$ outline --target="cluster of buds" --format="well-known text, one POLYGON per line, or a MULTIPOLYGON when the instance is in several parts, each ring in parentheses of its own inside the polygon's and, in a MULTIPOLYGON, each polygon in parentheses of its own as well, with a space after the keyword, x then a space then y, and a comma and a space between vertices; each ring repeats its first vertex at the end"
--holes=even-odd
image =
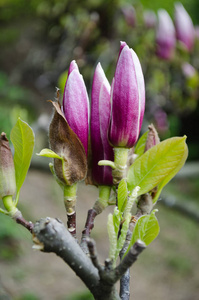
POLYGON ((113 186, 112 170, 109 163, 98 166, 98 161, 112 161, 113 165, 114 156, 122 149, 126 151, 134 146, 138 139, 142 124, 145 106, 145 93, 144 80, 140 63, 136 54, 125 42, 121 42, 121 45, 114 78, 111 87, 99 62, 94 73, 91 96, 91 112, 89 112, 89 103, 88 96, 82 75, 81 76, 75 61, 71 62, 65 87, 62 107, 57 103, 53 103, 55 108, 55 114, 51 123, 49 136, 51 149, 59 156, 54 158, 54 171, 59 181, 66 186, 71 186, 83 179, 87 176, 87 182, 100 186, 113 186), (89 168, 89 172, 87 172, 87 164, 89 168), (90 135, 89 132, 89 122, 90 124, 90 135))
POLYGON ((195 32, 193 24, 191 19, 189 15, 181 3, 176 3, 175 8, 175 15, 174 19, 175 27, 172 20, 166 10, 162 9, 158 10, 158 23, 156 35, 157 50, 157 54, 160 58, 167 59, 165 60, 171 59, 174 53, 176 45, 176 40, 180 42, 184 49, 189 52, 192 50, 194 43, 195 36, 195 32))

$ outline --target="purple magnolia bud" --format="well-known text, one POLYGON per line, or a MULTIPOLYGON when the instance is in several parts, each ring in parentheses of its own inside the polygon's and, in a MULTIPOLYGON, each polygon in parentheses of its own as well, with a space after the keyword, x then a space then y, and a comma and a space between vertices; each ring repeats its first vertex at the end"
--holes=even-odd
POLYGON ((129 26, 134 27, 136 23, 136 15, 134 7, 131 5, 125 5, 122 9, 121 8, 122 12, 124 15, 126 22, 129 26))
POLYGON ((100 63, 99 62, 95 70, 92 87, 91 100, 91 128, 90 126, 91 134, 91 139, 92 161, 92 179, 96 184, 103 185, 112 185, 112 171, 111 167, 107 166, 98 166, 98 161, 103 160, 113 160, 114 156, 113 153, 113 149, 110 145, 108 141, 108 136, 107 136, 109 124, 111 106, 110 101, 110 85, 105 75, 100 63))
POLYGON ((145 106, 145 88, 143 75, 140 63, 138 58, 136 54, 133 50, 129 48, 127 44, 123 42, 121 45, 120 52, 116 68, 114 80, 112 87, 112 109, 109 130, 109 142, 115 147, 119 147, 130 148, 134 146, 138 138, 142 124, 145 106))
POLYGON ((183 43, 183 44, 188 51, 191 51, 193 47, 194 43, 195 34, 195 30, 193 24, 193 23, 189 15, 181 3, 177 3, 175 6, 175 17, 176 35, 178 40, 183 43))
POLYGON ((154 118, 156 126, 159 132, 163 133, 167 131, 169 127, 168 120, 168 118, 166 112, 164 111, 160 108, 159 108, 155 110, 153 114, 154 114, 154 118))
POLYGON ((194 29, 195 31, 195 37, 198 41, 199 39, 199 27, 197 24, 194 29))
POLYGON ((145 11, 144 12, 144 23, 147 28, 154 28, 156 24, 157 20, 156 16, 153 10, 147 10, 145 11))
POLYGON ((185 77, 187 78, 191 78, 196 74, 196 70, 192 65, 187 62, 185 62, 182 66, 182 71, 185 77))
POLYGON ((158 12, 158 23, 156 35, 157 51, 157 55, 161 58, 166 59, 166 60, 171 58, 173 54, 175 47, 176 42, 175 33, 175 29, 172 21, 169 15, 166 10, 162 9, 161 8, 158 12))
POLYGON ((75 61, 72 61, 69 68, 68 75, 64 91, 63 102, 63 109, 65 117, 69 125, 78 137, 82 143, 84 147, 86 154, 88 153, 88 133, 89 127, 88 123, 89 115, 89 101, 85 84, 82 76, 79 72, 78 66, 75 61))

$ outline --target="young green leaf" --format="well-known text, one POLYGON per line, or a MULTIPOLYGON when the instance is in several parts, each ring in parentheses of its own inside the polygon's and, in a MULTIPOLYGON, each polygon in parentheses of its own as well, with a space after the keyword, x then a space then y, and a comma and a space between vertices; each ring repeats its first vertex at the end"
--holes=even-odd
POLYGON ((113 215, 113 221, 116 237, 118 234, 120 225, 122 217, 122 213, 119 211, 117 207, 115 207, 113 215))
POLYGON ((62 159, 60 156, 50 149, 45 148, 41 150, 40 153, 37 153, 38 156, 48 157, 51 158, 55 158, 62 159))
POLYGON ((108 221, 107 225, 109 240, 110 243, 109 256, 110 259, 114 259, 115 255, 115 253, 117 246, 117 236, 115 232, 115 228, 113 219, 113 215, 110 213, 108 216, 108 221))
POLYGON ((148 134, 149 131, 146 131, 139 139, 134 150, 134 154, 137 154, 138 156, 138 157, 142 155, 144 152, 147 138, 148 134))
POLYGON ((166 184, 179 170, 184 164, 186 160, 187 156, 187 146, 185 142, 186 137, 175 137, 166 140, 156 145, 147 151, 141 156, 137 159, 129 169, 127 177, 127 182, 128 188, 131 192, 138 185, 140 188, 138 195, 144 194, 151 190, 164 180, 165 180, 166 184), (170 179, 166 182, 165 178, 170 179))
POLYGON ((188 147, 186 147, 184 153, 184 155, 182 157, 180 162, 179 163, 177 168, 172 171, 174 172, 172 172, 161 181, 158 185, 156 194, 153 200, 153 204, 154 203, 158 200, 159 196, 160 195, 163 188, 180 170, 184 164, 187 158, 188 154, 188 147))
POLYGON ((119 254, 123 247, 125 242, 127 233, 129 226, 129 225, 131 218, 131 214, 129 213, 126 217, 125 221, 123 223, 121 228, 121 232, 117 242, 117 248, 115 254, 115 263, 117 259, 119 254))
POLYGON ((130 213, 134 203, 137 198, 139 190, 141 189, 138 186, 134 188, 129 197, 123 213, 124 218, 126 219, 128 214, 130 213))
POLYGON ((120 212, 123 212, 125 208, 127 202, 128 194, 127 184, 125 179, 122 179, 119 184, 118 189, 118 208, 120 212))
POLYGON ((133 231, 132 237, 128 248, 125 254, 129 251, 130 247, 134 245, 135 242, 139 239, 140 239, 147 245, 148 245, 158 236, 159 232, 159 226, 155 213, 156 210, 153 210, 150 215, 145 215, 140 217, 137 221, 135 227, 133 231))
POLYGON ((13 144, 15 150, 14 155, 14 160, 16 179, 17 194, 16 195, 16 204, 17 204, 21 187, 25 179, 27 172, 29 168, 32 156, 34 145, 34 135, 33 131, 29 125, 25 122, 18 118, 18 120, 16 124, 13 128, 10 135, 11 140, 13 144))

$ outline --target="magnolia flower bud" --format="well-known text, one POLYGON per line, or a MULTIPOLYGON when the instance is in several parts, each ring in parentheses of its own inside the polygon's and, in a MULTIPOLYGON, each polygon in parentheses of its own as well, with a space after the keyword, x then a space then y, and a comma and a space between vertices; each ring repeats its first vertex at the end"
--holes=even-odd
POLYGON ((157 55, 161 58, 166 59, 170 59, 173 55, 173 54, 175 47, 176 42, 175 33, 175 29, 172 21, 169 15, 166 10, 162 9, 161 8, 158 12, 158 23, 156 35, 157 51, 157 55))
POLYGON ((114 157, 113 150, 108 141, 108 137, 107 135, 109 123, 111 106, 110 101, 110 85, 105 75, 100 63, 98 63, 94 74, 92 87, 91 100, 91 139, 92 161, 92 178, 95 183, 101 185, 112 185, 112 170, 110 166, 99 166, 98 163, 101 160, 113 160, 114 157))
POLYGON ((167 113, 161 108, 160 107, 156 109, 154 109, 154 120, 156 127, 157 128, 159 132, 163 133, 167 131, 168 131, 169 126, 168 121, 167 113))
POLYGON ((114 147, 118 147, 129 148, 133 147, 137 141, 140 131, 142 124, 145 106, 145 90, 143 74, 139 60, 136 54, 133 50, 129 48, 125 42, 121 43, 120 51, 115 73, 114 81, 112 85, 112 109, 110 121, 109 131, 108 133, 109 141, 114 147))
POLYGON ((196 70, 192 65, 187 62, 186 62, 184 63, 183 63, 182 67, 182 71, 185 77, 187 78, 191 78, 196 75, 196 70))
POLYGON ((195 35, 195 31, 192 20, 191 19, 189 15, 181 3, 177 3, 175 6, 175 17, 176 35, 178 40, 184 45, 187 50, 187 51, 191 51, 193 47, 194 43, 195 35))
POLYGON ((144 23, 147 29, 148 28, 154 28, 156 24, 157 20, 155 13, 153 10, 148 10, 144 11, 144 23))
POLYGON ((88 133, 89 127, 88 123, 89 117, 89 101, 84 81, 82 76, 79 72, 78 67, 75 61, 72 61, 69 68, 67 81, 66 82, 63 99, 63 109, 65 117, 71 129, 73 130, 80 140, 84 147, 87 156, 88 148, 88 133))
POLYGON ((8 140, 5 133, 3 132, 2 131, 0 138, 0 197, 2 198, 9 195, 13 196, 15 194, 16 190, 16 189, 15 168, 11 151, 8 140))
POLYGON ((122 12, 124 15, 126 22, 129 26, 134 27, 136 23, 136 13, 134 7, 131 5, 126 5, 124 6, 123 6, 121 10, 122 10, 122 12))

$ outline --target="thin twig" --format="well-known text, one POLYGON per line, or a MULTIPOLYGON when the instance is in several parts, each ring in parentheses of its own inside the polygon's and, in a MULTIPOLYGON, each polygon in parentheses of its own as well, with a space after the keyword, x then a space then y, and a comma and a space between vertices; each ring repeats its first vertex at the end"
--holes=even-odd
POLYGON ((28 221, 25 219, 24 218, 22 215, 22 214, 18 209, 15 214, 12 216, 13 220, 17 221, 15 222, 21 225, 30 231, 30 233, 32 233, 34 226, 34 224, 32 222, 28 221))
POLYGON ((100 271, 98 272, 102 272, 103 269, 99 262, 97 254, 96 245, 95 241, 94 240, 87 237, 86 241, 87 243, 88 248, 90 255, 90 257, 94 266, 100 271))
POLYGON ((127 270, 131 267, 141 253, 146 247, 145 243, 140 240, 137 240, 126 255, 122 260, 119 265, 115 268, 115 282, 124 274, 125 274, 127 270))
POLYGON ((34 226, 34 224, 33 223, 26 220, 22 217, 20 218, 21 217, 15 219, 15 221, 19 224, 26 228, 27 229, 32 233, 34 226))

